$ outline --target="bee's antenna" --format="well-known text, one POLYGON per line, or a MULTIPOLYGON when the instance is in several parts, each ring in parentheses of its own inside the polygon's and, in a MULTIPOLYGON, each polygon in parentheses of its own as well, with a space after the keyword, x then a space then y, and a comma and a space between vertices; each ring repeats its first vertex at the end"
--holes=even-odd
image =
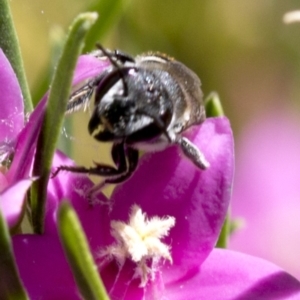
POLYGON ((114 60, 112 56, 101 44, 97 43, 96 42, 96 47, 100 50, 101 50, 111 63, 118 71, 122 80, 124 92, 124 95, 128 95, 128 89, 127 84, 125 80, 125 77, 120 66, 117 62, 118 61, 114 60))

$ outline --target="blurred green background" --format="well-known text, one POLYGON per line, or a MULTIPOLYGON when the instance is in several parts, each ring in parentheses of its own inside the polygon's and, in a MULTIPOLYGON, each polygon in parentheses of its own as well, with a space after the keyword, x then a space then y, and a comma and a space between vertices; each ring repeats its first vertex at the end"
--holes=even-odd
MULTIPOLYGON (((300 24, 286 25, 282 22, 283 13, 300 7, 300 1, 292 0, 247 0, 188 0, 184 1, 164 0, 126 0, 122 1, 110 0, 85 1, 75 0, 11 0, 11 6, 19 36, 27 74, 32 91, 36 91, 50 61, 51 37, 59 28, 65 30, 72 20, 79 12, 89 10, 93 6, 115 3, 118 7, 115 12, 105 33, 101 32, 100 39, 93 37, 107 47, 121 49, 134 55, 151 49, 165 52, 183 62, 196 72, 202 80, 203 90, 206 95, 213 90, 219 92, 226 114, 230 118, 236 137, 244 125, 263 111, 280 105, 290 105, 299 109, 299 100, 300 24)), ((100 13, 100 19, 107 23, 106 16, 100 13)))

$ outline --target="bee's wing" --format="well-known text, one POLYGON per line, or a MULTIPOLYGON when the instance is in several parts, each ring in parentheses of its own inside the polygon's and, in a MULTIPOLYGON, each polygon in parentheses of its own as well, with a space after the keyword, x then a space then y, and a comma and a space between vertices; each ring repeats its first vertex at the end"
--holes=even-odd
POLYGON ((197 75, 193 71, 187 67, 182 63, 171 58, 163 54, 150 52, 140 56, 136 56, 136 64, 141 67, 154 70, 154 69, 168 72, 176 81, 180 87, 182 92, 184 96, 184 103, 180 100, 181 101, 174 106, 178 108, 176 112, 178 120, 182 123, 184 129, 194 124, 202 123, 205 119, 205 111, 203 99, 203 94, 201 88, 201 82, 197 75), (188 121, 182 121, 185 119, 184 115, 189 115, 188 121))
MULTIPOLYGON (((100 82, 111 70, 107 70, 107 71, 92 79, 82 86, 74 91, 70 96, 66 111, 66 115, 72 113, 81 109, 86 110, 91 100, 92 95, 95 89, 100 82)), ((119 50, 115 50, 113 51, 108 49, 104 49, 99 46, 100 48, 94 51, 89 54, 101 60, 109 58, 110 61, 115 61, 119 65, 120 63, 120 69, 124 63, 128 62, 129 63, 134 63, 134 58, 127 54, 119 50)))
POLYGON ((95 85, 94 80, 93 80, 86 82, 88 83, 84 85, 80 88, 76 90, 72 93, 70 97, 67 105, 66 114, 69 114, 79 110, 82 109, 85 111, 89 104, 91 100, 92 95, 94 91, 95 85))
MULTIPOLYGON (((82 85, 78 88, 73 89, 73 91, 71 94, 67 105, 66 114, 70 114, 74 112, 78 111, 82 109, 85 111, 90 103, 95 88, 100 81, 102 77, 101 73, 99 76, 93 78, 88 81, 83 85, 82 85)), ((95 57, 99 59, 100 60, 106 60, 107 56, 99 49, 88 54, 95 57)))

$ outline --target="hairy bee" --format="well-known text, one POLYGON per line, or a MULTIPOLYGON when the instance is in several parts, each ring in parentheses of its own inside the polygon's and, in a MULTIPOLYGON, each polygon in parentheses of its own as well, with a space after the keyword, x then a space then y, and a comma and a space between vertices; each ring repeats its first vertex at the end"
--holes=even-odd
POLYGON ((176 144, 180 147, 184 154, 188 158, 200 169, 206 169, 209 165, 201 151, 190 141, 181 135, 186 129, 193 125, 202 123, 206 119, 200 80, 196 74, 183 64, 163 54, 151 52, 134 57, 117 50, 111 51, 98 46, 99 50, 95 51, 91 54, 101 59, 106 58, 111 62, 111 66, 97 77, 93 78, 71 95, 67 109, 67 113, 77 110, 88 103, 94 92, 95 96, 94 109, 88 124, 88 131, 98 141, 113 143, 111 153, 115 167, 97 163, 91 168, 82 167, 60 166, 57 171, 63 170, 98 175, 105 177, 104 183, 119 183, 128 179, 135 170, 138 164, 138 150, 154 151, 161 150, 172 144, 176 144))

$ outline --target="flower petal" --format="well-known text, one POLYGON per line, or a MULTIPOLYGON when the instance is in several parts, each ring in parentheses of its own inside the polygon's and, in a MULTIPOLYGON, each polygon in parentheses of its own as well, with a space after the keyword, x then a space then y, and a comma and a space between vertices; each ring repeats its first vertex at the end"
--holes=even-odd
MULTIPOLYGON (((73 300, 82 299, 77 288, 72 274, 59 241, 58 237, 43 234, 45 235, 21 235, 13 236, 13 248, 19 272, 25 287, 28 292, 31 299, 36 299, 51 300, 56 299, 73 300)), ((119 278, 123 285, 121 288, 119 284, 115 290, 114 286, 106 286, 110 291, 111 299, 121 299, 136 300, 143 299, 144 290, 138 287, 140 280, 127 281, 128 277, 124 268, 119 275, 121 279, 119 278)), ((112 273, 112 280, 116 280, 116 273, 112 273)), ((128 268, 133 272, 133 266, 128 268)), ((109 273, 115 270, 108 270, 109 273)))
POLYGON ((13 185, 10 186, 0 193, 0 209, 10 228, 12 228, 16 226, 20 220, 22 215, 24 205, 25 197, 27 190, 32 183, 32 179, 25 179, 19 181, 13 185))
MULTIPOLYGON (((22 280, 29 294, 31 299, 37 299, 42 296, 44 300, 61 299, 81 299, 71 272, 67 262, 57 234, 56 219, 58 206, 62 200, 67 199, 71 200, 79 216, 94 256, 106 235, 101 235, 102 230, 109 234, 108 205, 101 205, 91 206, 84 196, 84 191, 93 186, 93 183, 89 180, 87 176, 75 174, 70 172, 61 172, 54 178, 50 179, 48 187, 48 195, 45 220, 45 231, 43 235, 17 235, 13 236, 13 243, 14 251, 17 263, 22 280)), ((62 153, 57 151, 54 157, 53 167, 64 164, 73 165, 72 161, 62 153)), ((100 194, 97 197, 99 201, 108 202, 104 195, 100 194)))
POLYGON ((300 280, 300 264, 294 263, 299 260, 300 246, 300 191, 299 187, 300 177, 300 139, 299 130, 300 124, 299 115, 282 108, 280 109, 272 110, 257 119, 245 129, 237 145, 237 166, 232 201, 232 214, 234 218, 244 218, 244 226, 233 233, 230 243, 230 248, 239 251, 264 258, 277 264, 295 276, 300 280))
MULTIPOLYGON (((45 220, 45 234, 56 234, 56 216, 59 204, 63 200, 69 200, 72 204, 78 215, 91 246, 93 250, 97 249, 103 244, 102 239, 104 239, 106 235, 109 235, 110 230, 110 226, 108 217, 109 205, 91 205, 86 197, 87 191, 93 186, 93 182, 85 175, 61 171, 57 176, 49 180, 48 189, 48 195, 45 220)), ((74 165, 74 162, 71 160, 61 152, 58 150, 55 154, 53 162, 53 171, 57 167, 63 165, 74 165)), ((97 196, 97 200, 101 203, 109 203, 109 201, 103 194, 99 193, 97 196)))
POLYGON ((176 221, 175 227, 171 229, 170 234, 165 240, 172 248, 173 266, 166 264, 164 271, 165 280, 169 281, 184 275, 187 270, 200 265, 211 251, 216 242, 226 214, 230 198, 234 164, 233 159, 233 138, 229 123, 226 118, 213 118, 205 121, 202 125, 191 128, 188 133, 190 138, 204 153, 211 166, 205 171, 198 170, 189 160, 184 158, 177 147, 171 147, 161 152, 144 155, 137 170, 131 179, 116 188, 111 200, 114 204, 110 219, 115 220, 127 220, 130 206, 137 203, 149 217, 158 215, 162 217, 168 215, 175 217, 176 221))
POLYGON ((110 64, 109 60, 105 59, 101 59, 101 60, 91 55, 81 55, 78 60, 77 65, 75 71, 73 82, 73 86, 84 80, 100 75, 104 70, 110 66, 110 64))
POLYGON ((8 182, 6 177, 0 170, 0 192, 1 192, 8 186, 8 182))
POLYGON ((216 300, 259 299, 278 299, 293 300, 300 299, 300 282, 296 279, 275 265, 262 259, 229 250, 218 249, 214 249, 202 265, 200 269, 193 274, 191 274, 182 280, 165 286, 165 294, 162 295, 167 299, 178 300, 184 299, 195 300, 203 300, 212 299, 216 300))
POLYGON ((25 178, 31 175, 31 169, 35 151, 38 136, 43 120, 44 114, 44 110, 42 106, 38 105, 32 113, 28 122, 19 135, 17 144, 15 150, 14 158, 12 163, 7 173, 8 180, 12 183, 25 177, 25 178))
POLYGON ((13 244, 14 252, 17 264, 22 280, 31 299, 39 299, 41 298, 45 300, 60 299, 68 299, 72 300, 81 299, 71 272, 65 257, 61 246, 57 237, 46 235, 19 235, 13 237, 13 244))
POLYGON ((24 108, 22 94, 17 78, 8 60, 2 50, 0 48, 0 87, 1 91, 0 96, 0 108, 1 106, 0 115, 0 163, 1 161, 1 157, 5 155, 6 153, 11 151, 15 141, 16 136, 20 132, 24 125, 24 108))

